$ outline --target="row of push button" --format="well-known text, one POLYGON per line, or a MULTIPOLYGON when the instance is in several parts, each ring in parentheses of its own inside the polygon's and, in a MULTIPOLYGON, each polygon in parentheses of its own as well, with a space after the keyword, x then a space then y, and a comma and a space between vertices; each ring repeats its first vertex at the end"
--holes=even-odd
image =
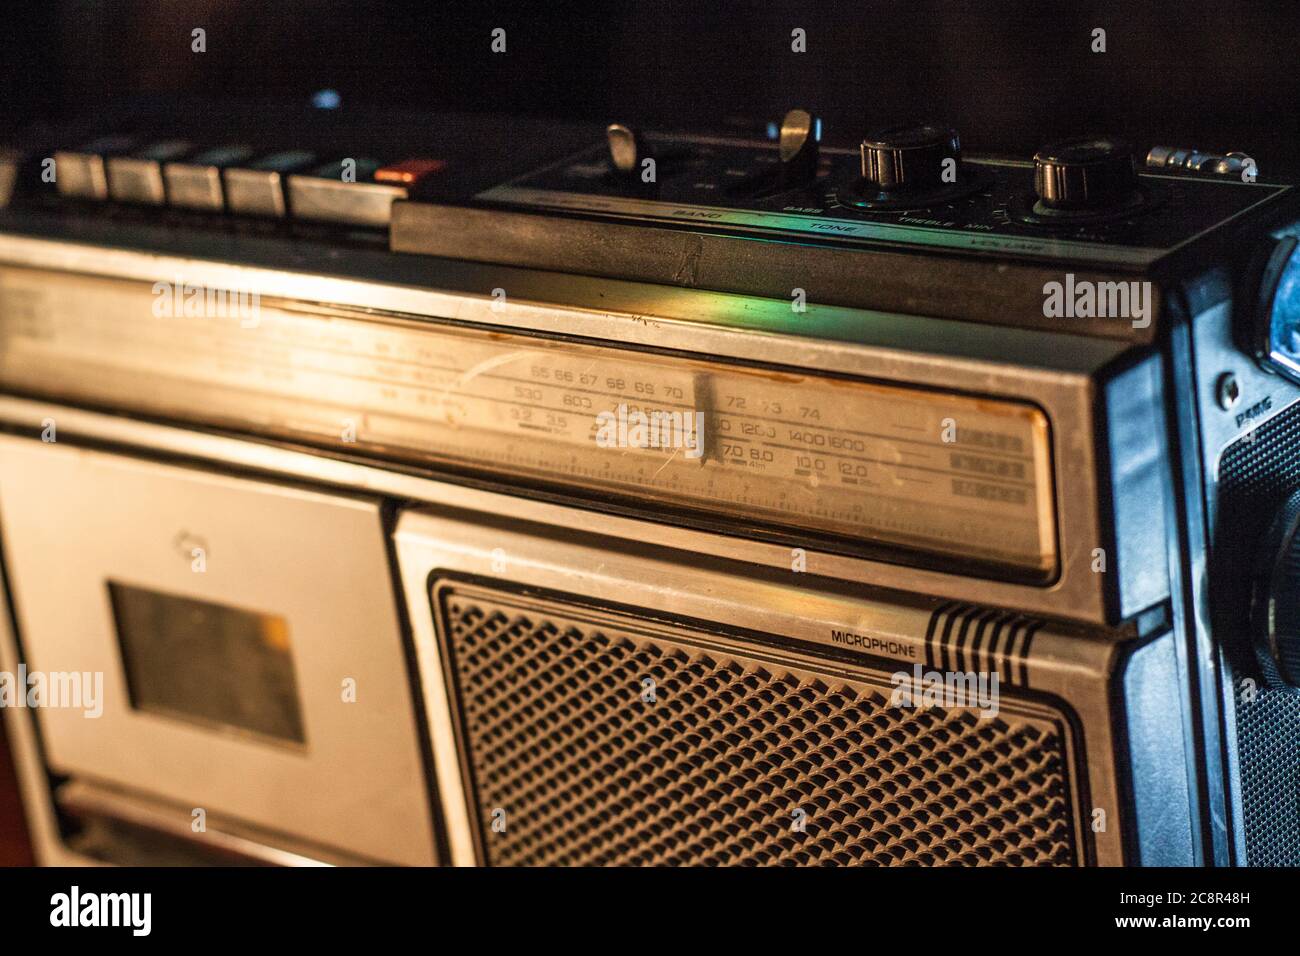
POLYGON ((390 223, 392 201, 408 197, 419 184, 445 167, 441 160, 411 159, 389 165, 365 157, 336 159, 323 164, 316 154, 295 149, 258 156, 252 148, 238 145, 201 149, 177 140, 158 141, 137 149, 131 139, 109 136, 79 149, 54 153, 57 189, 64 198, 117 202, 256 216, 383 227, 390 223))

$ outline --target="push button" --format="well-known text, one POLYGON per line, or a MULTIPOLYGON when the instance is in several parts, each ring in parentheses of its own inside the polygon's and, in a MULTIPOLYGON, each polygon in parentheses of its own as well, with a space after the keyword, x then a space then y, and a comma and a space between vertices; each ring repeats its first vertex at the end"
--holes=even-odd
MULTIPOLYGON (((318 168, 308 175, 294 175, 289 178, 290 201, 295 219, 387 228, 391 220, 391 206, 394 200, 408 198, 408 185, 376 182, 376 173, 385 167, 376 160, 360 158, 339 160, 318 168)), ((389 174, 401 178, 401 172, 389 174)))
POLYGON ((62 197, 103 201, 108 198, 108 181, 106 161, 109 157, 128 153, 134 146, 134 140, 124 136, 107 136, 76 150, 55 152, 55 176, 57 188, 62 197))
POLYGON ((37 141, 19 145, 15 147, 0 147, 0 210, 15 202, 32 199, 55 192, 55 182, 53 162, 54 148, 48 144, 37 141))
POLYGON ((0 149, 0 210, 7 207, 16 189, 20 169, 22 165, 22 155, 15 150, 7 149, 0 149))
POLYGON ((223 175, 228 209, 234 213, 248 215, 283 218, 288 210, 285 181, 291 174, 310 167, 318 158, 312 153, 294 150, 272 154, 245 166, 226 168, 223 175))
POLYGON ((249 146, 224 146, 203 151, 181 162, 169 162, 163 168, 168 204, 175 207, 220 212, 225 203, 222 173, 227 168, 248 162, 255 153, 249 146))
POLYGON ((117 202, 156 205, 162 205, 167 201, 163 173, 163 163, 182 158, 194 149, 189 143, 177 140, 170 140, 153 144, 127 156, 114 156, 107 159, 108 186, 110 198, 117 202))

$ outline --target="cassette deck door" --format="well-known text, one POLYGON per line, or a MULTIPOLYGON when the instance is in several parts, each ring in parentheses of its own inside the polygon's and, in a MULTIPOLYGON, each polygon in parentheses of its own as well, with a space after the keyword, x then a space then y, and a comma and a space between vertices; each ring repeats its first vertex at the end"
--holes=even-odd
POLYGON ((0 437, 0 520, 26 668, 30 674, 103 675, 99 717, 84 716, 86 708, 43 706, 36 711, 51 769, 185 805, 378 863, 435 863, 430 809, 411 690, 388 566, 383 526, 378 503, 56 445, 0 437), (58 529, 79 529, 51 534, 50 509, 59 512, 58 529))

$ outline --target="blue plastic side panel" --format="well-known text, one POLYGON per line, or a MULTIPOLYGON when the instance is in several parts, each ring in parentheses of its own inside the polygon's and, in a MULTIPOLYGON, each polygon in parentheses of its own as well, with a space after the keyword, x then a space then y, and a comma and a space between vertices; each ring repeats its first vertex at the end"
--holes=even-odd
POLYGON ((1129 657, 1121 680, 1134 806, 1134 844, 1133 862, 1145 866, 1195 866, 1193 834, 1180 675, 1174 642, 1175 635, 1172 631, 1136 650, 1129 657))

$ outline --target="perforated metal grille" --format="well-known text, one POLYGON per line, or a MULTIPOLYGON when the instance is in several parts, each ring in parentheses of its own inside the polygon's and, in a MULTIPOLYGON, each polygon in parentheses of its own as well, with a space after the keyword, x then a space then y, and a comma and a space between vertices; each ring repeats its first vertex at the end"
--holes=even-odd
POLYGON ((1296 805, 1300 791, 1300 696, 1291 691, 1263 688, 1254 702, 1248 703, 1238 694, 1237 718, 1243 811, 1246 835, 1247 860, 1251 866, 1295 866, 1300 864, 1300 808, 1296 805))
MULTIPOLYGON (((1300 691, 1266 687, 1251 654, 1246 622, 1238 609, 1239 632, 1227 635, 1224 641, 1238 679, 1249 676, 1256 684, 1250 693, 1235 693, 1238 753, 1247 863, 1259 866, 1300 866, 1300 691)), ((1217 595, 1227 609, 1248 607, 1249 573, 1257 557, 1258 542, 1279 505, 1300 483, 1300 406, 1292 406, 1225 451, 1220 463, 1218 534, 1216 541, 1217 595)))
POLYGON ((1006 717, 982 718, 971 709, 891 707, 886 686, 827 678, 698 648, 682 630, 680 642, 638 633, 634 622, 593 620, 587 612, 547 602, 545 612, 498 597, 442 591, 437 597, 461 721, 462 741, 484 855, 494 865, 1032 864, 1069 865, 1076 861, 1064 741, 1052 720, 1006 717))

